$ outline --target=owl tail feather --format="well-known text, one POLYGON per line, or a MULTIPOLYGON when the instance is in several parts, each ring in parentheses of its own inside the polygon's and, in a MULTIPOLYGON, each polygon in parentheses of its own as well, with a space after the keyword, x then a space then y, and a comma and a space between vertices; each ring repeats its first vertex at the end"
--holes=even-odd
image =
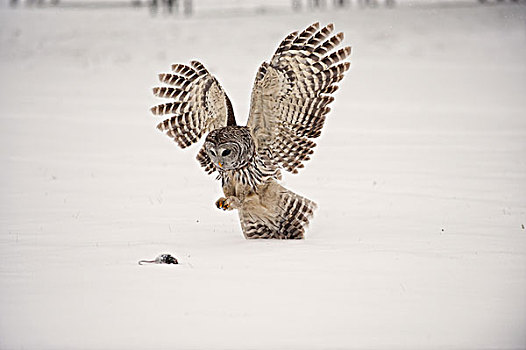
POLYGON ((305 230, 309 223, 317 206, 314 202, 291 191, 278 184, 275 184, 267 190, 272 193, 265 193, 264 197, 260 198, 262 206, 243 205, 239 212, 243 233, 247 239, 259 239, 263 238, 284 239, 303 239, 305 230), (268 198, 272 198, 271 202, 268 198))

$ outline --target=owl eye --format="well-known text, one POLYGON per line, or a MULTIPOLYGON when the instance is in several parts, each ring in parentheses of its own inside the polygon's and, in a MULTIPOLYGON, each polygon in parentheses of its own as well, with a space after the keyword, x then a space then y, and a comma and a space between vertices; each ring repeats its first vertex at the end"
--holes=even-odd
POLYGON ((227 149, 223 151, 221 155, 224 157, 229 155, 231 152, 231 150, 227 149))
POLYGON ((210 150, 210 153, 213 154, 211 155, 215 157, 216 155, 214 150, 210 150))

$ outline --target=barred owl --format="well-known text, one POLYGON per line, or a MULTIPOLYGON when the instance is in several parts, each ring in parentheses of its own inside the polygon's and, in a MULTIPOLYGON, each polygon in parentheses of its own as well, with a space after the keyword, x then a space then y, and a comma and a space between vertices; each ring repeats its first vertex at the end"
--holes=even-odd
POLYGON ((208 174, 217 172, 225 196, 217 200, 216 207, 225 210, 237 209, 245 238, 301 239, 316 207, 314 202, 287 189, 279 184, 282 169, 296 174, 310 157, 316 144, 312 140, 320 135, 326 116, 331 109, 327 106, 335 99, 330 95, 338 89, 337 85, 351 65, 346 59, 351 53, 351 47, 336 49, 343 40, 343 33, 333 34, 334 25, 330 24, 320 29, 319 23, 315 23, 301 32, 294 32, 285 37, 270 60, 262 64, 258 70, 252 92, 249 118, 246 126, 237 126, 230 100, 218 82, 200 62, 192 61, 190 65, 172 64, 172 73, 160 74, 158 79, 167 86, 153 88, 154 95, 172 101, 152 107, 151 112, 155 115, 171 115, 157 126, 178 144, 183 149, 195 143, 206 133, 205 141, 197 156, 197 160, 208 174))

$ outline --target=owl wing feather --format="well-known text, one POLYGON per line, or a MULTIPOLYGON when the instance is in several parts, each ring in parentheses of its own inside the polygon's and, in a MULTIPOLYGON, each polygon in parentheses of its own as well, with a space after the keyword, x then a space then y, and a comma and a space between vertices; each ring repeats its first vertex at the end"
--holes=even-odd
POLYGON ((346 47, 333 51, 343 40, 344 36, 342 32, 332 35, 334 28, 332 23, 320 29, 318 23, 314 23, 300 33, 294 32, 288 35, 281 43, 270 61, 262 64, 257 73, 252 93, 250 114, 247 125, 251 130, 258 150, 270 150, 279 166, 293 173, 297 173, 299 168, 303 168, 303 162, 309 160, 316 144, 311 139, 320 136, 326 115, 331 109, 327 106, 335 99, 330 95, 338 89, 337 85, 351 65, 345 60, 351 54, 351 47, 346 47))
POLYGON ((166 115, 172 115, 157 125, 158 129, 164 132, 176 142, 181 148, 185 148, 196 142, 206 133, 217 128, 229 125, 236 125, 231 103, 227 95, 214 76, 209 73, 202 63, 195 61, 191 61, 191 65, 176 64, 172 65, 172 73, 165 73, 159 74, 159 80, 169 86, 153 87, 153 94, 159 97, 171 99, 171 102, 160 104, 151 108, 151 112, 155 115, 166 115))

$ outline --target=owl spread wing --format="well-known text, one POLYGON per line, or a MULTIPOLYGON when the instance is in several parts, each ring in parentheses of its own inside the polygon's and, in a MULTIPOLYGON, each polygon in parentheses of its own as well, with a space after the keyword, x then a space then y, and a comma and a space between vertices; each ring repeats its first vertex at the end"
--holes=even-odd
POLYGON ((171 115, 169 118, 158 124, 157 128, 164 132, 176 142, 181 148, 185 148, 196 142, 206 133, 217 128, 229 125, 236 125, 230 100, 216 79, 206 69, 199 61, 192 61, 190 66, 179 64, 172 65, 172 73, 159 74, 159 80, 169 86, 157 87, 153 89, 154 95, 164 98, 168 98, 173 101, 152 107, 151 112, 155 115, 171 115))
POLYGON ((343 33, 332 34, 334 26, 330 24, 319 30, 319 23, 315 23, 300 33, 294 32, 288 35, 281 43, 270 61, 262 64, 257 74, 252 92, 250 113, 247 125, 250 129, 255 140, 258 151, 267 150, 271 152, 278 165, 293 173, 297 173, 297 169, 303 167, 303 162, 309 159, 316 144, 310 140, 319 136, 327 114, 331 109, 327 106, 335 99, 330 95, 338 89, 337 84, 350 66, 350 62, 342 62, 351 54, 351 47, 346 47, 333 51, 343 40, 343 33))

